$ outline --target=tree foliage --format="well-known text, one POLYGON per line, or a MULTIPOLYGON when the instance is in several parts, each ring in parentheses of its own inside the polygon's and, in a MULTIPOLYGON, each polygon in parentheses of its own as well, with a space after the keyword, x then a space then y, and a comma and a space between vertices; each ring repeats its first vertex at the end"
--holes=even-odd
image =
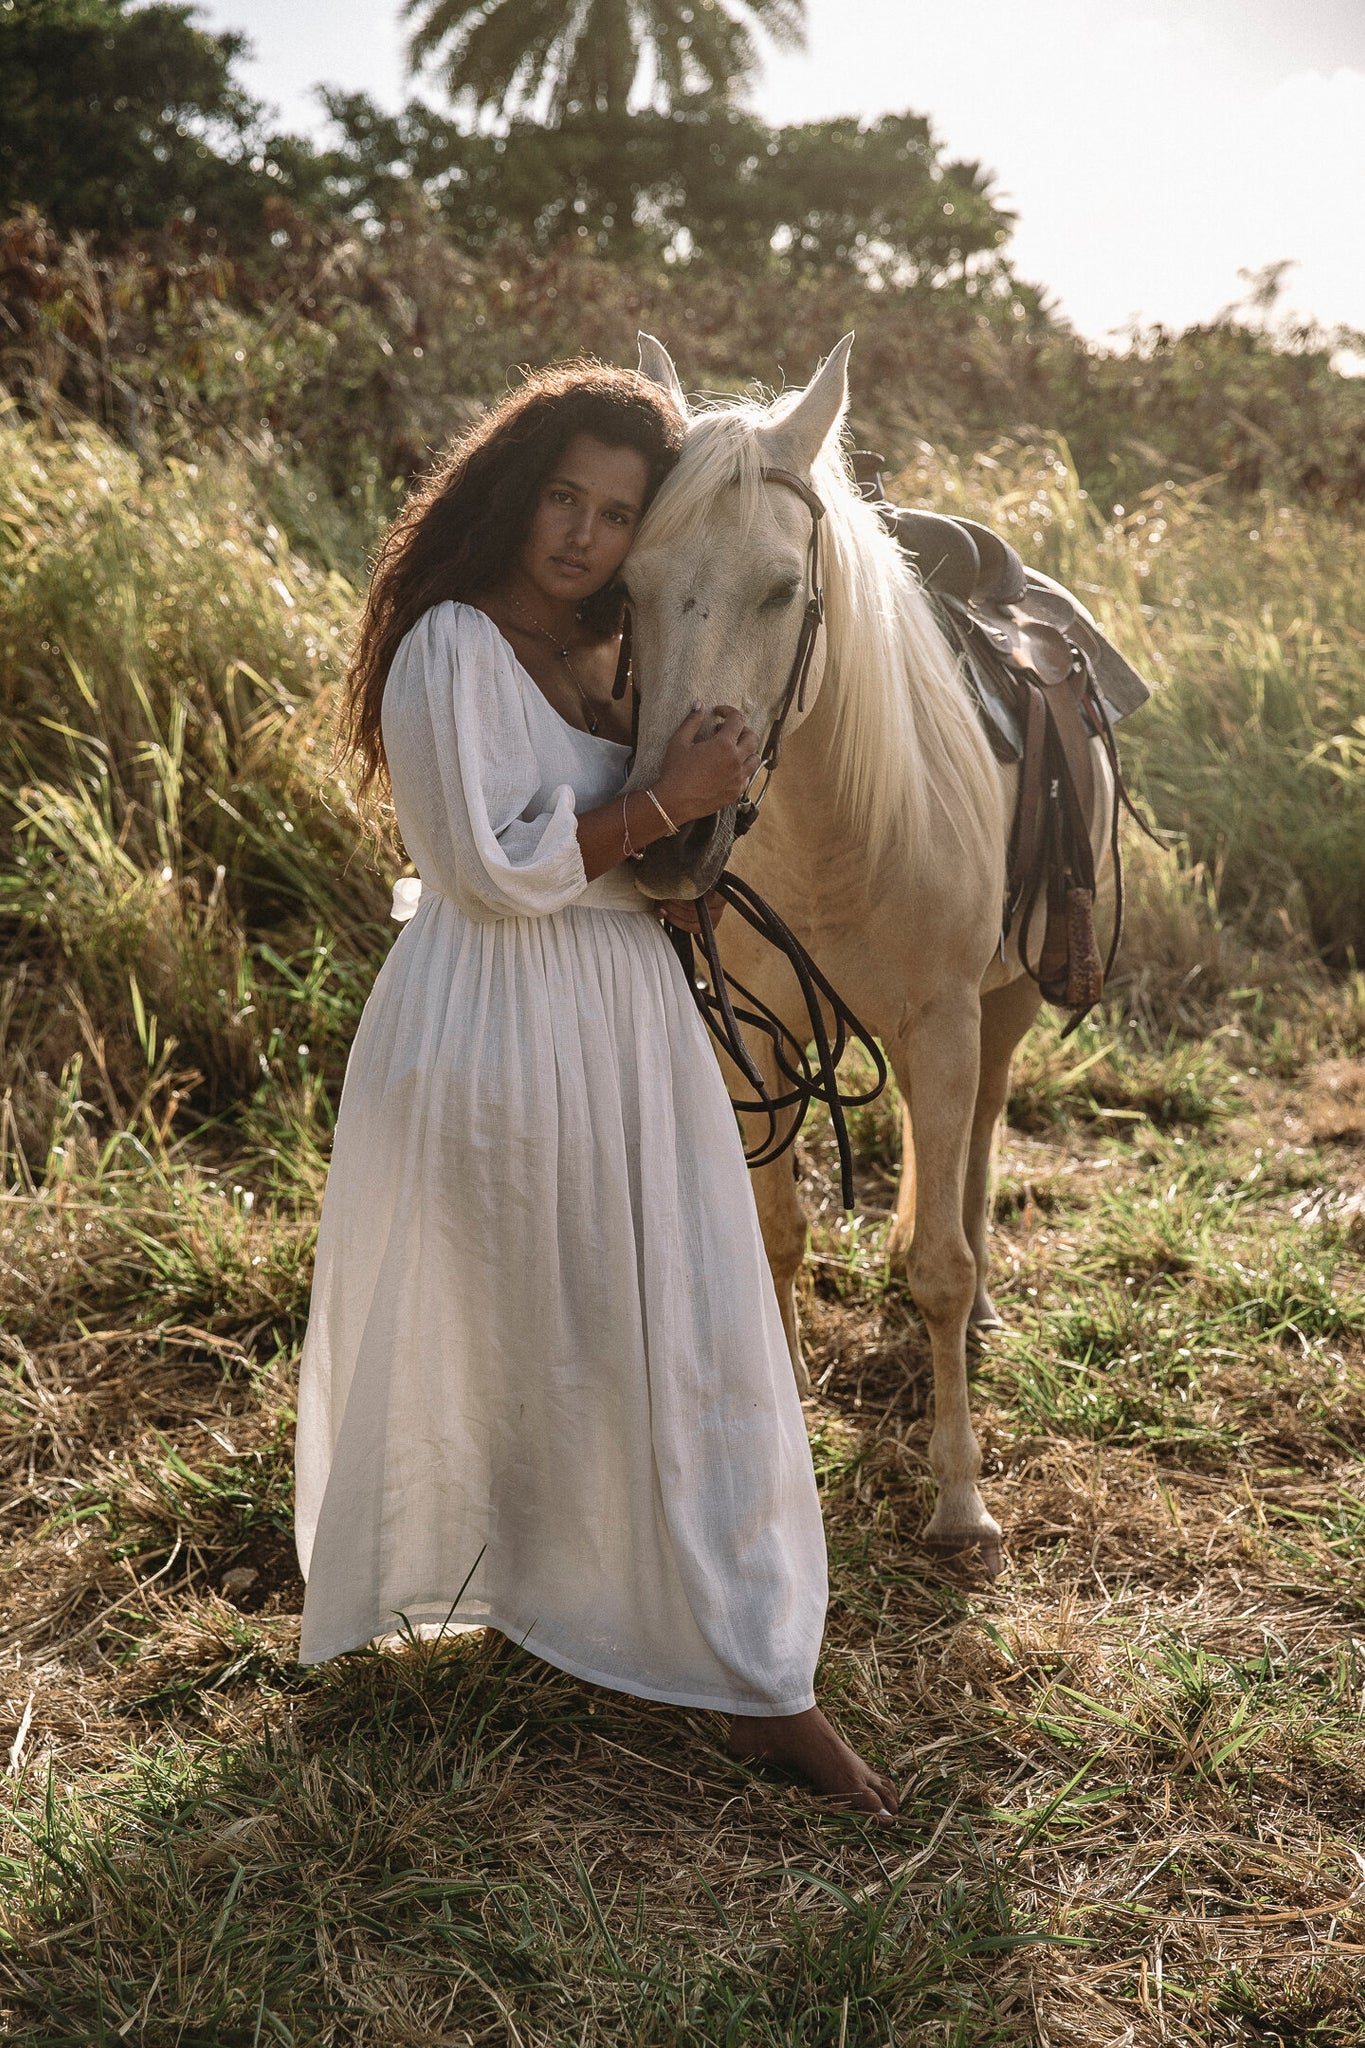
POLYGON ((678 340, 697 385, 804 375, 831 338, 857 322, 857 432, 897 454, 918 439, 977 449, 1004 432, 1064 434, 1088 488, 1112 505, 1165 480, 1219 477, 1239 497, 1269 492, 1356 514, 1365 504, 1365 380, 1340 375, 1335 352, 1362 337, 1286 329, 1275 317, 1277 275, 1267 273, 1245 304, 1182 334, 1154 328, 1114 351, 1090 347, 1049 312, 1044 293, 1015 276, 1006 246, 1010 222, 979 165, 947 161, 926 119, 910 114, 771 129, 739 109, 696 99, 634 115, 577 112, 553 129, 519 116, 501 135, 478 131, 416 103, 390 117, 362 95, 332 97, 337 143, 327 152, 267 137, 262 112, 233 80, 241 39, 195 30, 187 6, 122 0, 0 0, 0 215, 25 212, 0 230, 0 381, 33 413, 94 412, 154 458, 226 441, 253 450, 280 479, 306 477, 287 515, 327 553, 336 508, 391 504, 391 490, 517 363, 592 350, 622 361, 640 324, 678 340))
POLYGON ((277 189, 300 195, 315 173, 315 153, 303 142, 264 136, 259 105, 234 81, 233 68, 246 46, 239 34, 210 34, 191 25, 192 6, 157 3, 135 8, 126 0, 8 0, 0 10, 0 216, 32 205, 60 229, 92 230, 115 237, 158 229, 174 218, 213 225, 239 236, 259 231, 264 201, 277 189))
POLYGON ((406 212, 416 198, 471 250, 488 249, 509 234, 542 251, 568 240, 599 253, 793 272, 839 264, 881 283, 949 282, 986 269, 998 280, 1012 217, 996 203, 980 165, 944 160, 928 120, 915 114, 888 115, 869 125, 848 118, 774 130, 741 111, 692 106, 665 114, 578 117, 555 129, 519 119, 503 134, 471 133, 419 102, 388 116, 364 95, 336 95, 327 100, 343 139, 329 164, 338 205, 347 213, 377 222, 406 212))
POLYGON ((1128 501, 1159 468, 1179 480, 1217 473, 1240 496, 1272 491, 1342 511, 1365 504, 1365 381, 1340 374, 1336 361, 1341 347, 1361 348, 1361 335, 1319 328, 1267 326, 1234 307, 1217 319, 1178 332, 1158 326, 1134 333, 1125 350, 1076 354, 1060 371, 1054 402, 1069 416, 1073 453, 1092 477, 1110 467, 1110 497, 1128 501))

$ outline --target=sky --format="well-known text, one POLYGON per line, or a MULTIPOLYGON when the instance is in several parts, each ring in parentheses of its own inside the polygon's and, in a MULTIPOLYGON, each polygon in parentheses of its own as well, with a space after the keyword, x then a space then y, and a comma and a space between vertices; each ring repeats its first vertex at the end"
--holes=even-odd
MULTIPOLYGON (((997 195, 1019 216, 1011 248, 1019 273, 1041 284, 1084 335, 1116 338, 1133 322, 1183 326, 1212 316, 1247 291, 1238 273, 1289 260, 1284 307, 1294 313, 1365 330, 1365 0, 957 0, 808 0, 809 39, 804 54, 769 51, 751 105, 771 123, 910 110, 928 114, 950 155, 979 161, 995 173, 997 195)), ((322 132, 314 87, 331 82, 396 107, 416 89, 439 105, 439 92, 407 81, 397 0, 203 0, 196 13, 203 26, 245 31, 255 54, 242 73, 252 90, 279 109, 284 125, 322 132)))

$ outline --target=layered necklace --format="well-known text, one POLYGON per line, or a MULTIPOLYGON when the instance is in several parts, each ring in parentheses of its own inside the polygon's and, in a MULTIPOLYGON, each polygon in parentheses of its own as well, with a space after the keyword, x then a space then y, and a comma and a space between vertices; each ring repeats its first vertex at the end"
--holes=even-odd
POLYGON ((543 638, 552 648, 568 675, 579 698, 589 734, 595 736, 598 731, 598 719, 585 692, 571 660, 569 644, 561 644, 556 635, 529 615, 519 601, 514 596, 511 600, 514 609, 528 630, 543 638))

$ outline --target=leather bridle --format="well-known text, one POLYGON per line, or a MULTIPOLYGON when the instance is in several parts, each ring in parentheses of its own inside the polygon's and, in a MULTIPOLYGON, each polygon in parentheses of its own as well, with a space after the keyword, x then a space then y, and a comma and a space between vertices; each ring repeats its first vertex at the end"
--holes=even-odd
POLYGON ((777 466, 764 466, 760 472, 762 481, 776 483, 795 492, 805 503, 812 517, 806 560, 807 597, 798 642, 782 697, 769 728, 758 762, 736 806, 734 836, 740 837, 752 827, 781 753, 785 724, 794 704, 802 714, 805 709, 805 693, 818 635, 825 618, 824 596, 820 571, 820 529, 827 510, 815 489, 798 474, 777 466), (756 797, 750 795, 754 782, 761 773, 765 777, 756 797))
MULTIPOLYGON (((804 713, 806 687, 825 610, 820 558, 820 526, 827 513, 823 501, 810 483, 796 473, 777 466, 764 466, 760 472, 762 481, 776 483, 795 492, 806 505, 812 518, 806 558, 806 599, 798 641, 784 690, 770 725, 758 762, 737 804, 735 836, 740 836, 752 826, 772 773, 780 759, 785 725, 794 703, 804 713), (749 794, 760 772, 765 778, 757 798, 749 794)), ((620 646, 612 693, 613 699, 622 700, 632 678, 633 624, 629 602, 623 608, 620 646)), ((635 700, 635 722, 638 729, 639 695, 635 700)))

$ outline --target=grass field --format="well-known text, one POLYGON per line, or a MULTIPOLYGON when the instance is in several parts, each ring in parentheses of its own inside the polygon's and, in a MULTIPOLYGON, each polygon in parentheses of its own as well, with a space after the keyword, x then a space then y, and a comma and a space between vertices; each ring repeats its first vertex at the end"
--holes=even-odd
POLYGON ((74 1195, 12 1193, 2 1227, 9 1563, 0 1597, 10 1774, 0 1975, 9 2039, 27 2043, 772 2043, 1248 2041, 1333 2047, 1362 2038, 1365 1780, 1365 1005, 1340 996, 1264 1044, 1249 1017, 1191 1053, 1103 1023, 1064 1045, 1044 1033, 1023 1061, 1002 1162, 998 1259, 1009 1328, 979 1364, 989 1501, 1009 1529, 1009 1570, 996 1587, 941 1573, 914 1543, 927 1509, 927 1343, 879 1247, 891 1190, 890 1107, 860 1127, 860 1213, 843 1226, 818 1133, 805 1158, 816 1229, 807 1308, 819 1390, 808 1411, 830 1532, 833 1596, 821 1687, 844 1727, 896 1772, 905 1796, 900 1825, 880 1832, 726 1756, 720 1720, 615 1698, 559 1676, 494 1636, 368 1653, 305 1674, 293 1664, 301 1589, 289 1551, 291 1360, 304 1303, 312 1205, 174 1161, 132 1157, 74 1195))
POLYGON ((94 429, 54 439, 0 418, 0 1067, 0 1758, 9 1755, 0 1838, 0 2017, 16 2044, 640 2044, 1258 2044, 1331 2048, 1365 2039, 1365 987, 1355 967, 1365 929, 1364 694, 1360 532, 1270 504, 1236 522, 1180 491, 1100 521, 1056 450, 1012 450, 906 477, 906 491, 989 514, 1088 597, 1166 689, 1125 746, 1181 857, 1137 847, 1126 976, 1106 1014, 1065 1044, 1045 1028, 1022 1054, 1000 1169, 996 1271, 1008 1328, 977 1361, 988 1502, 1008 1529, 1008 1571, 996 1586, 934 1568, 915 1544, 929 1508, 926 1340, 881 1246, 900 1126, 893 1102, 858 1117, 859 1213, 844 1226, 819 1131, 803 1156, 814 1229, 805 1310, 818 1392, 808 1408, 830 1539, 833 1595, 821 1683, 826 1704, 903 1785, 903 1821, 880 1832, 726 1756, 719 1721, 593 1693, 492 1637, 371 1652, 307 1673, 295 1665, 300 1590, 290 1540, 293 1381, 336 1092, 361 1001, 387 941, 387 863, 360 850, 354 807, 327 765, 329 708, 355 590, 289 544, 234 470, 172 462, 149 473, 94 429))

